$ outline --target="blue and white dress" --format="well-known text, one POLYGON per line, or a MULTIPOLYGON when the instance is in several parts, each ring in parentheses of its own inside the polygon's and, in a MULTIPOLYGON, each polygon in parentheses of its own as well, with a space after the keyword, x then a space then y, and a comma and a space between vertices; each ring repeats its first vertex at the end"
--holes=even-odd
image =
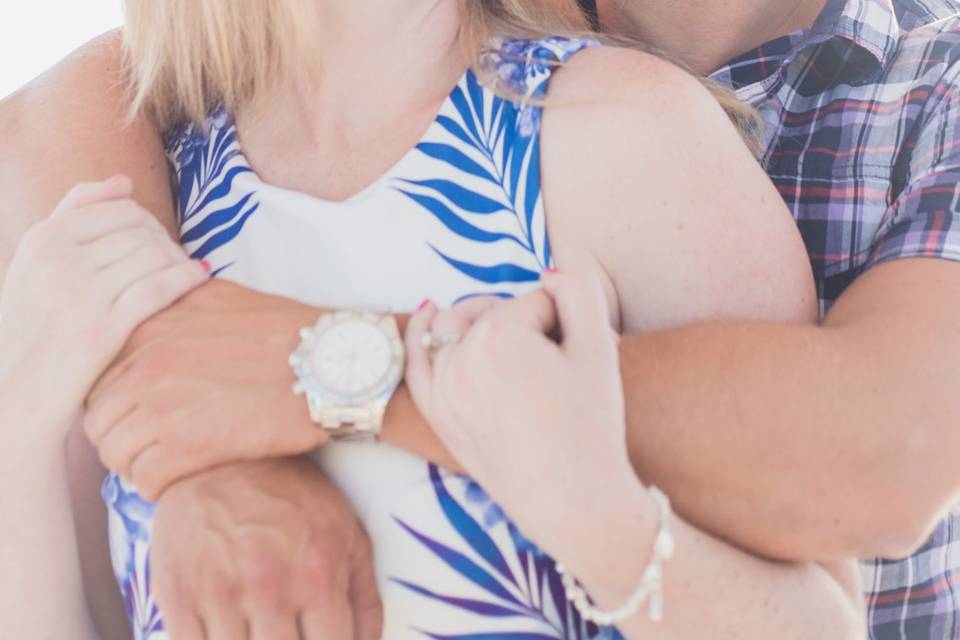
MULTIPOLYGON (((210 260, 218 277, 325 308, 376 308, 408 313, 426 296, 445 307, 476 294, 514 296, 533 289, 552 258, 541 195, 540 156, 540 107, 499 98, 469 70, 450 94, 423 139, 377 182, 344 202, 334 203, 262 183, 245 159, 230 115, 214 113, 205 127, 189 126, 170 133, 167 150, 174 169, 181 241, 194 258, 210 260)), ((386 444, 332 444, 315 453, 316 461, 349 499, 373 540, 378 581, 385 609, 385 638, 518 638, 614 638, 618 634, 585 623, 567 604, 553 562, 529 543, 477 484, 386 444)), ((160 640, 167 637, 149 588, 149 554, 153 508, 134 489, 112 475, 103 488, 110 511, 112 558, 137 639, 160 640)), ((499 79, 523 95, 542 98, 554 67, 591 43, 554 38, 540 41, 503 41, 490 56, 499 79)))

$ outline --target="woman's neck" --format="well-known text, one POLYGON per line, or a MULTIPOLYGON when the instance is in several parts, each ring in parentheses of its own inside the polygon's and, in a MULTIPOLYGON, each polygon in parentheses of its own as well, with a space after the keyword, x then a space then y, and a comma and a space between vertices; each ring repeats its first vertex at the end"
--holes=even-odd
POLYGON ((736 56, 779 36, 804 28, 810 28, 825 6, 827 0, 710 0, 706 2, 699 0, 599 0, 598 6, 604 27, 614 32, 636 37, 675 58, 684 62, 703 75, 708 75, 736 56))
POLYGON ((292 78, 267 99, 237 115, 237 120, 247 157, 266 182, 333 200, 343 200, 376 180, 418 142, 470 61, 461 45, 462 19, 459 0, 318 0, 319 21, 315 50, 320 60, 312 76, 292 78))
POLYGON ((324 140, 332 125, 344 131, 376 129, 381 123, 396 121, 399 114, 432 104, 444 98, 468 63, 460 52, 461 14, 458 0, 316 0, 318 18, 313 52, 320 60, 309 75, 291 79, 257 112, 276 121, 277 107, 298 112, 302 133, 324 140))

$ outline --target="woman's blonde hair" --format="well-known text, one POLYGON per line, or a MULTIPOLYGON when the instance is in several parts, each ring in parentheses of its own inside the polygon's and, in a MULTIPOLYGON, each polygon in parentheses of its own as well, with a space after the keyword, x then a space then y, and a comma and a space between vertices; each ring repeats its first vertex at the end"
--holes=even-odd
MULTIPOLYGON (((133 111, 147 110, 162 129, 187 121, 202 122, 212 109, 221 106, 232 112, 268 94, 281 79, 319 59, 312 51, 317 17, 314 0, 125 0, 126 21, 125 41, 134 94, 133 111)), ((494 36, 537 37, 552 35, 596 37, 575 0, 464 0, 466 35, 465 39, 478 69, 484 45, 494 36)), ((729 91, 707 80, 703 80, 737 126, 753 142, 759 130, 759 118, 754 110, 736 99, 729 91)), ((626 43, 648 51, 641 43, 626 43)), ((510 88, 493 87, 508 94, 510 88)))

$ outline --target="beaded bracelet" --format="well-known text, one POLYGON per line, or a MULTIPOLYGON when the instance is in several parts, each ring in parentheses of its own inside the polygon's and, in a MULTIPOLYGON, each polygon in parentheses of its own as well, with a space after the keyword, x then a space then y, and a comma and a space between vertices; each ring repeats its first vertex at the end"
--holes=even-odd
POLYGON ((583 619, 601 626, 615 625, 635 615, 643 604, 649 599, 649 619, 653 622, 661 622, 663 615, 663 563, 674 557, 675 543, 669 527, 670 517, 672 513, 669 498, 656 487, 650 486, 649 491, 658 507, 660 526, 654 544, 652 557, 643 572, 640 585, 624 606, 612 611, 604 611, 592 605, 586 592, 561 564, 557 563, 556 568, 561 577, 567 600, 579 611, 583 619))

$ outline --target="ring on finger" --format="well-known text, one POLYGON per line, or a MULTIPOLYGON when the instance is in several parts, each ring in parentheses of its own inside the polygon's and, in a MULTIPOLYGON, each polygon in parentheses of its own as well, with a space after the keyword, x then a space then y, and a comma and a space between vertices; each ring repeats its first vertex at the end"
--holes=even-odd
POLYGON ((424 347, 434 353, 444 347, 451 346, 459 343, 460 339, 459 337, 448 335, 437 335, 430 332, 427 332, 422 335, 421 342, 424 347))

